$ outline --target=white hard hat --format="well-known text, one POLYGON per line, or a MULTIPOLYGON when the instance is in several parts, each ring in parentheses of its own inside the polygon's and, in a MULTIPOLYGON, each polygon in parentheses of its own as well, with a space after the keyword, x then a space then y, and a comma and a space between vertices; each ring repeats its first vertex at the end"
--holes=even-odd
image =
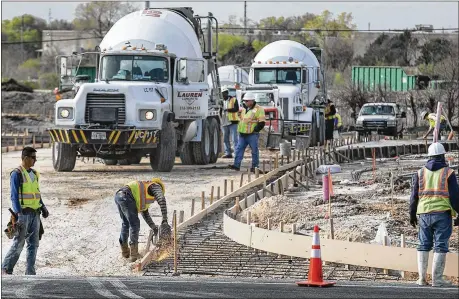
POLYGON ((226 91, 227 92, 228 91, 228 87, 227 86, 223 86, 221 89, 221 91, 222 93, 226 91))
POLYGON ((246 100, 254 100, 256 99, 255 94, 251 92, 247 92, 244 96, 243 98, 244 102, 246 100))
POLYGON ((428 149, 428 156, 434 156, 446 154, 446 152, 443 145, 440 143, 436 142, 431 144, 428 149))
POLYGON ((421 114, 421 119, 424 119, 428 113, 427 111, 423 111, 421 114))

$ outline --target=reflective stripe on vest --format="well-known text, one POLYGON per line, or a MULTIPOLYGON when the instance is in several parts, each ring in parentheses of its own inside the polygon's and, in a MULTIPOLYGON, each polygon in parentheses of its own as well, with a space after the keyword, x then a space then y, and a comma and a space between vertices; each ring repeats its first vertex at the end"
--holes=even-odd
MULTIPOLYGON (((324 110, 324 115, 328 114, 329 112, 330 114, 331 108, 332 105, 330 103, 328 106, 327 104, 324 110)), ((330 120, 330 119, 334 119, 334 115, 330 115, 332 116, 326 116, 325 119, 330 120)))
POLYGON ((338 122, 336 123, 338 127, 342 126, 342 121, 341 117, 337 112, 334 117, 335 118, 335 122, 338 122))
POLYGON ((451 210, 452 216, 454 217, 456 213, 452 208, 449 200, 448 181, 449 176, 453 173, 452 169, 445 167, 436 171, 431 171, 424 167, 418 171, 419 183, 419 201, 417 209, 417 214, 429 213, 436 211, 444 211, 451 210))
POLYGON ((243 109, 241 115, 241 120, 238 125, 238 132, 242 133, 249 134, 253 133, 256 126, 259 122, 261 122, 265 121, 265 114, 264 110, 261 106, 257 105, 254 105, 256 106, 252 109, 247 110, 243 109))
POLYGON ((20 172, 22 176, 22 184, 19 190, 19 196, 20 204, 22 209, 26 208, 30 208, 36 210, 42 206, 40 202, 41 194, 39 188, 39 175, 38 171, 35 171, 35 178, 33 182, 27 170, 21 166, 17 168, 20 172), (22 191, 22 196, 21 194, 22 191))
MULTIPOLYGON (((239 121, 239 119, 238 112, 227 112, 227 116, 229 121, 239 121)), ((230 98, 227 104, 227 108, 225 109, 232 109, 235 107, 235 103, 237 99, 235 97, 231 97, 233 98, 230 98)))
MULTIPOLYGON (((428 116, 428 118, 429 124, 431 128, 434 128, 436 124, 436 114, 434 113, 430 113, 428 116)), ((440 121, 441 123, 445 122, 446 119, 445 118, 442 114, 440 117, 440 121)))
POLYGON ((148 194, 148 187, 153 183, 150 181, 146 182, 142 181, 133 181, 129 183, 128 184, 128 188, 129 187, 134 198, 136 202, 136 206, 139 213, 148 209, 151 203, 155 201, 154 197, 148 194))

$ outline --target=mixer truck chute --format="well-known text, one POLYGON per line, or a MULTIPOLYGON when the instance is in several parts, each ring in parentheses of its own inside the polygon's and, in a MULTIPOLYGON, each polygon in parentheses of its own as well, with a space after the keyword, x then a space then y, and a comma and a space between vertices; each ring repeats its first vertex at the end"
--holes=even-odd
POLYGON ((250 69, 249 78, 250 85, 239 92, 237 99, 241 99, 244 93, 249 90, 260 94, 260 98, 270 98, 269 102, 262 100, 258 103, 264 107, 267 119, 266 126, 270 130, 268 138, 268 147, 277 147, 281 139, 293 140, 297 136, 308 137, 310 144, 324 143, 325 133, 324 111, 326 94, 324 80, 324 75, 319 62, 315 54, 305 46, 297 42, 288 40, 281 40, 269 44, 260 50, 254 59, 250 69))
POLYGON ((220 119, 218 113, 218 104, 221 94, 216 59, 218 43, 218 23, 213 16, 194 16, 192 8, 151 8, 130 13, 116 22, 104 37, 100 45, 100 57, 96 83, 85 83, 80 86, 74 99, 62 99, 56 103, 55 127, 48 129, 53 141, 53 164, 56 171, 73 171, 77 156, 102 158, 107 165, 138 163, 142 157, 149 156, 152 169, 158 171, 172 171, 176 155, 180 157, 183 164, 202 164, 215 163, 221 150, 220 119), (217 27, 216 45, 212 44, 212 23, 217 27), (202 19, 207 19, 207 34, 203 35, 202 19), (215 83, 211 88, 206 80, 209 74, 215 83))

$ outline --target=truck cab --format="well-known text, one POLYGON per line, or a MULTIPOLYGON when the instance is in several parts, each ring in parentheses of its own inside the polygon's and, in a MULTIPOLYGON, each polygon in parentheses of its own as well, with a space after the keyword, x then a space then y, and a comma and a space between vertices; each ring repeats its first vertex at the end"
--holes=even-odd
POLYGON ((382 102, 380 103, 365 103, 362 107, 357 118, 355 128, 359 135, 367 135, 374 131, 380 134, 396 137, 402 137, 406 119, 406 112, 402 111, 397 103, 386 103, 382 102))

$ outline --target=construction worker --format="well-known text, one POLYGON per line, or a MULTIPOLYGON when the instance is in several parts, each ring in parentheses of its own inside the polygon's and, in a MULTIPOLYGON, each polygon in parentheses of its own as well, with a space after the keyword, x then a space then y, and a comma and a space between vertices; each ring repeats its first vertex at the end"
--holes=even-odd
POLYGON ((22 164, 11 172, 10 180, 12 209, 17 220, 15 224, 13 243, 5 257, 2 264, 2 274, 12 274, 15 266, 23 249, 25 243, 27 240, 26 265, 25 275, 36 275, 35 264, 40 238, 40 228, 41 224, 40 217, 41 212, 46 219, 49 215, 48 211, 43 203, 40 192, 39 183, 40 175, 33 167, 37 159, 36 150, 31 147, 25 147, 22 151, 22 164))
MULTIPOLYGON (((436 114, 434 113, 429 113, 425 111, 421 113, 421 119, 423 120, 427 120, 429 123, 429 129, 423 137, 423 139, 426 139, 429 134, 434 130, 436 123, 436 114)), ((437 141, 440 137, 440 132, 446 130, 447 122, 446 123, 446 119, 442 114, 440 117, 440 125, 439 130, 437 133, 437 141)))
POLYGON ((336 113, 336 110, 334 105, 330 98, 327 98, 327 104, 325 108, 324 114, 325 118, 325 148, 327 148, 328 144, 328 140, 333 140, 334 121, 334 117, 336 113))
POLYGON ((160 207, 162 216, 161 233, 160 238, 170 236, 171 228, 167 222, 167 211, 166 200, 164 196, 165 190, 164 184, 159 178, 155 178, 150 181, 131 181, 116 192, 115 201, 122 220, 122 226, 119 241, 123 258, 130 258, 130 262, 134 262, 141 257, 138 251, 138 242, 140 227, 140 221, 137 213, 141 213, 145 221, 153 231, 153 236, 157 236, 158 228, 153 221, 148 211, 150 204, 156 201, 160 207), (128 244, 128 236, 130 240, 128 244))
MULTIPOLYGON (((429 252, 433 246, 434 252, 432 270, 432 286, 444 286, 450 284, 442 279, 445 264, 445 260, 449 245, 449 240, 452 233, 452 217, 455 217, 459 211, 459 189, 456 176, 453 170, 449 168, 445 160, 445 155, 446 151, 441 143, 434 143, 429 146, 428 152, 429 159, 425 166, 418 171, 413 177, 410 204, 410 223, 414 228, 418 223, 417 215, 419 215, 419 243, 417 256, 419 277, 417 284, 422 285, 427 285, 426 278, 426 274, 429 256, 429 252)), ((459 217, 454 220, 454 226, 459 225, 459 217)))
POLYGON ((236 149, 238 140, 238 134, 237 129, 239 121, 239 116, 238 114, 239 110, 239 106, 236 97, 230 97, 229 92, 227 87, 222 87, 223 102, 222 115, 222 123, 224 139, 224 145, 225 155, 221 158, 233 158, 230 140, 230 135, 231 137, 234 149, 236 149))
POLYGON ((340 114, 339 114, 337 109, 335 107, 336 114, 335 112, 334 119, 334 130, 338 130, 336 131, 340 132, 342 131, 342 120, 340 114))
POLYGON ((251 171, 255 173, 255 168, 259 168, 259 152, 258 148, 259 132, 265 127, 265 113, 263 108, 256 103, 255 98, 255 94, 248 92, 243 96, 244 108, 241 113, 241 118, 238 127, 239 136, 238 143, 236 150, 234 164, 229 166, 229 168, 239 171, 245 150, 248 144, 252 151, 252 162, 251 171))

